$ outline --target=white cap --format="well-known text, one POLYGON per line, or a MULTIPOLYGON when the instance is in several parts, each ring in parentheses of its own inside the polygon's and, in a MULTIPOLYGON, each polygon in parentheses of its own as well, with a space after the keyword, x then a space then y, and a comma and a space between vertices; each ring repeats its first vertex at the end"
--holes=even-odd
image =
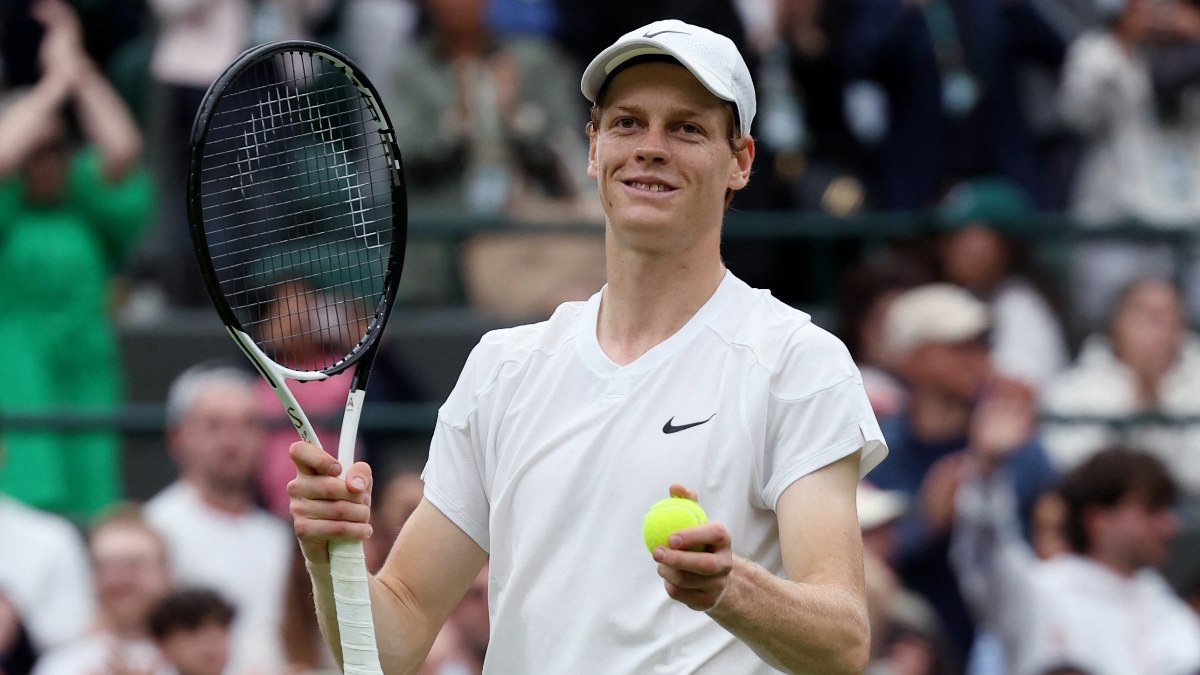
POLYGON ((593 59, 584 72, 581 83, 581 91, 589 101, 595 102, 604 84, 616 68, 633 58, 646 55, 666 55, 672 57, 689 70, 712 94, 735 105, 741 133, 748 134, 756 111, 755 90, 748 67, 732 40, 715 32, 674 19, 654 22, 624 35, 593 59))
POLYGON ((934 343, 954 344, 980 337, 987 331, 990 322, 987 307, 965 289, 949 283, 936 283, 918 287, 905 292, 895 299, 887 310, 884 322, 885 343, 889 352, 896 358, 923 344, 934 343))

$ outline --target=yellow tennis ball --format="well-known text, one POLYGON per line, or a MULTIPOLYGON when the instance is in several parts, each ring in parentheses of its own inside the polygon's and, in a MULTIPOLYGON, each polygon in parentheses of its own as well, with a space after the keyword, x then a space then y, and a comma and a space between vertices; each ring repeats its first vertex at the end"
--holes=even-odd
MULTIPOLYGON (((655 503, 646 514, 643 521, 643 537, 648 550, 652 551, 658 546, 668 546, 668 539, 671 534, 679 530, 707 523, 707 516, 698 503, 689 499, 677 497, 669 497, 655 503)), ((702 551, 704 547, 693 547, 693 550, 702 551)))

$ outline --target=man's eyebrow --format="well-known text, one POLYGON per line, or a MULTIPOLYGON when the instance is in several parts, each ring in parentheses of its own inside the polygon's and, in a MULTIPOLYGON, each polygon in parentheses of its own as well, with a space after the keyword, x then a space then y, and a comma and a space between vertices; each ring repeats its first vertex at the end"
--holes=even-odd
MULTIPOLYGON (((666 117, 673 119, 694 119, 704 116, 706 113, 705 109, 683 106, 677 106, 666 109, 666 117)), ((626 104, 620 104, 611 106, 610 110, 615 113, 622 114, 643 114, 647 111, 643 106, 626 104)))

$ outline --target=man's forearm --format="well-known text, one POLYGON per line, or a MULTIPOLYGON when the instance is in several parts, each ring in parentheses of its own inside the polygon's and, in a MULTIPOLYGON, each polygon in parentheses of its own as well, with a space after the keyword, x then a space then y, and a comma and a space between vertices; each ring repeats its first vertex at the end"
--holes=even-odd
POLYGON ((867 664, 870 638, 865 598, 849 589, 781 579, 756 563, 735 556, 729 586, 716 607, 708 612, 709 616, 748 645, 762 658, 773 666, 789 672, 829 675, 840 673, 861 673, 867 664))
MULTIPOLYGON (((387 673, 417 673, 437 633, 422 629, 421 622, 404 618, 415 618, 390 588, 372 575, 369 582, 376 641, 383 670, 387 673)), ((321 632, 340 667, 344 665, 340 634, 337 618, 329 564, 306 563, 313 588, 315 605, 321 632)))

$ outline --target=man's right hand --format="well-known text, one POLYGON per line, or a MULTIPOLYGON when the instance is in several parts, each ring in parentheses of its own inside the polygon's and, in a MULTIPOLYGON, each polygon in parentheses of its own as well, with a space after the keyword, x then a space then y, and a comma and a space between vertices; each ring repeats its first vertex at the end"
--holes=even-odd
POLYGON ((365 540, 371 536, 370 515, 370 492, 373 481, 371 469, 366 463, 356 462, 348 469, 345 479, 341 477, 341 464, 320 447, 308 442, 301 441, 291 444, 289 454, 297 468, 297 476, 286 486, 290 501, 289 510, 293 518, 293 527, 307 561, 321 565, 328 564, 328 543, 330 539, 365 540))

